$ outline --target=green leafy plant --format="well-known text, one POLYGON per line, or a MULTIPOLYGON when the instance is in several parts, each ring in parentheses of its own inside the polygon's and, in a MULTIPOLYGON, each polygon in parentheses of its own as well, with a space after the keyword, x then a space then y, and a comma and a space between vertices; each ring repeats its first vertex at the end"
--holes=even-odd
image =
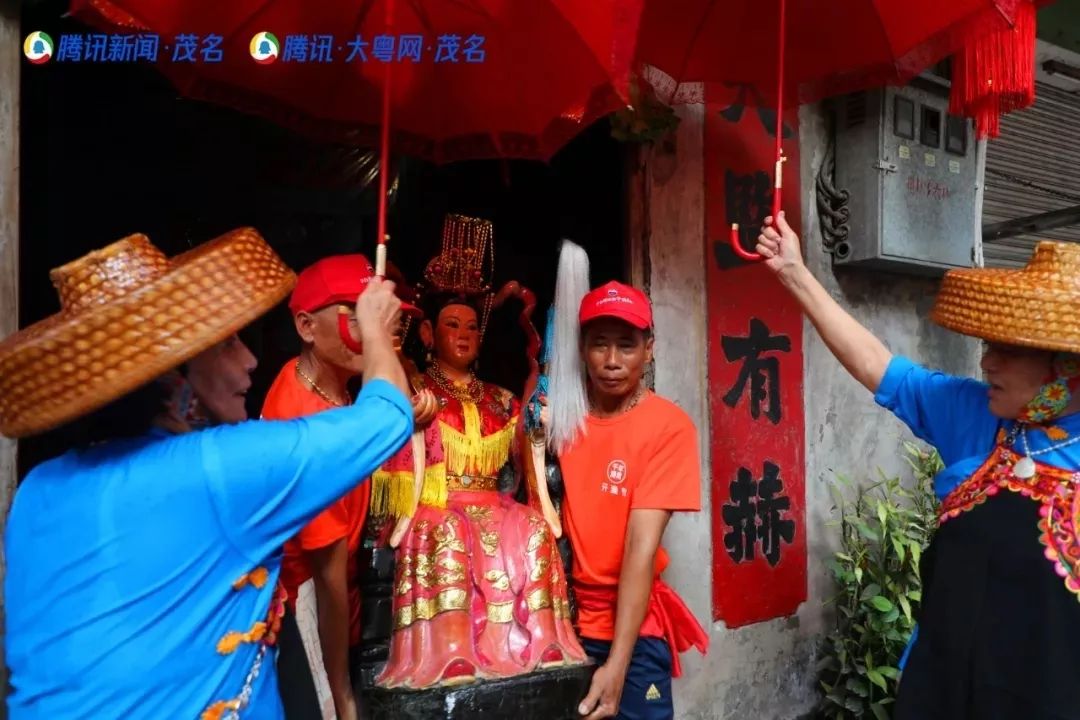
POLYGON ((825 695, 819 712, 822 718, 888 718, 901 672, 897 666, 914 628, 916 611, 921 600, 920 559, 936 525, 936 504, 932 489, 932 477, 944 466, 936 452, 906 442, 904 456, 913 469, 914 481, 880 475, 880 479, 870 484, 860 484, 838 475, 831 487, 843 546, 830 562, 838 593, 832 600, 836 611, 836 627, 829 637, 819 671, 825 695))

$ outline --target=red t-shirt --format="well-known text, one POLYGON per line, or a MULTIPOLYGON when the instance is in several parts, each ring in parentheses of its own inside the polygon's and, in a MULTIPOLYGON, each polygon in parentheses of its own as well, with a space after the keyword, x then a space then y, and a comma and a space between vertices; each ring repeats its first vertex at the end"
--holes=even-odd
MULTIPOLYGON (((628 412, 612 418, 588 417, 585 435, 559 458, 565 485, 564 521, 573 549, 573 579, 576 586, 600 589, 617 589, 630 513, 634 509, 660 509, 674 511, 699 511, 701 504, 701 480, 696 429, 688 415, 675 404, 650 393, 628 412)), ((615 610, 613 602, 609 607, 579 607, 580 634, 592 639, 611 640, 614 634, 615 610)), ((657 576, 667 567, 669 559, 665 549, 657 550, 655 572, 657 576)))
MULTIPOLYGON (((305 553, 325 547, 341 539, 347 539, 349 557, 347 566, 350 609, 350 645, 357 645, 360 639, 360 598, 357 575, 358 571, 355 554, 360 545, 371 492, 370 483, 366 482, 352 490, 321 512, 293 538, 286 543, 282 560, 281 581, 288 594, 288 603, 295 603, 299 586, 312 577, 311 565, 305 553)), ((297 418, 331 409, 333 406, 302 384, 296 373, 296 360, 292 360, 283 367, 269 391, 263 405, 262 418, 268 420, 297 418)))

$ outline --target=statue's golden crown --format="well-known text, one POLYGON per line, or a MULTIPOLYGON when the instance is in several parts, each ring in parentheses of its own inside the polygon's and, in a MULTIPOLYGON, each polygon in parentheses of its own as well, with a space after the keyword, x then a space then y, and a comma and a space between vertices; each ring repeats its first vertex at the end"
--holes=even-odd
POLYGON ((468 295, 490 293, 494 267, 494 255, 493 224, 488 220, 451 213, 445 217, 441 252, 429 262, 424 272, 425 284, 430 291, 459 293, 468 295))

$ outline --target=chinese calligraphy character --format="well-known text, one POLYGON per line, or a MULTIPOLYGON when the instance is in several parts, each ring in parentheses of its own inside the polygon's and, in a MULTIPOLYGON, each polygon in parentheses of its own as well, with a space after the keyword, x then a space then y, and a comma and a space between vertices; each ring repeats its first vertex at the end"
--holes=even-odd
POLYGON ((722 509, 723 522, 732 529, 724 535, 724 543, 730 557, 737 563, 753 560, 757 534, 756 519, 756 495, 757 485, 748 469, 739 467, 736 480, 730 483, 730 503, 725 504, 722 509))
POLYGON ((723 398, 724 403, 732 408, 736 407, 749 382, 750 388, 749 402, 751 417, 756 420, 761 415, 761 406, 767 399, 768 405, 764 415, 775 425, 779 423, 781 412, 779 377, 779 360, 775 357, 760 357, 767 352, 791 352, 791 339, 785 335, 772 336, 767 326, 758 318, 750 318, 748 337, 722 336, 721 343, 726 359, 730 362, 743 361, 738 377, 734 385, 723 398))
POLYGON ((198 50, 198 36, 193 34, 181 34, 176 37, 175 42, 172 62, 185 62, 196 63, 196 58, 195 54, 198 50))
POLYGON ((771 566, 775 567, 780 561, 780 545, 782 540, 790 544, 794 538, 795 526, 794 520, 782 518, 783 513, 790 509, 790 498, 783 495, 783 483, 779 476, 779 468, 775 464, 765 461, 763 477, 758 485, 758 496, 757 511, 760 522, 758 529, 758 538, 761 543, 762 553, 771 566))
POLYGON ((81 35, 65 35, 60 36, 57 57, 57 62, 68 61, 81 62, 83 55, 83 39, 81 35))
POLYGON ((136 36, 132 35, 113 35, 109 37, 108 54, 108 62, 131 62, 134 58, 136 36))
POLYGON ((790 509, 790 498, 783 495, 783 484, 779 476, 779 467, 773 463, 765 461, 761 482, 755 481, 750 470, 740 466, 735 480, 730 484, 730 502, 722 507, 723 522, 731 529, 724 535, 724 544, 728 554, 735 563, 752 562, 755 558, 755 548, 760 540, 762 555, 773 568, 781 561, 781 541, 789 544, 793 541, 796 529, 794 520, 784 517, 784 513, 790 509))
POLYGON ((310 50, 310 61, 314 63, 329 63, 333 61, 333 45, 334 39, 332 35, 313 35, 310 50))
POLYGON ((102 34, 92 34, 87 37, 87 41, 85 48, 84 59, 93 62, 106 62, 108 58, 109 36, 102 34))
POLYGON ((469 36, 466 40, 464 49, 466 62, 471 63, 475 63, 484 62, 486 55, 486 51, 482 47, 485 41, 484 36, 474 34, 469 36))
POLYGON ((202 54, 203 62, 208 63, 218 63, 222 61, 223 53, 220 47, 223 40, 223 36, 215 34, 209 34, 203 40, 202 54))
POLYGON ((306 63, 309 55, 309 41, 307 35, 286 35, 285 42, 282 58, 282 62, 297 62, 306 63))
POLYGON ((461 49, 460 46, 461 39, 459 35, 440 35, 438 38, 438 44, 436 50, 435 63, 450 62, 455 63, 459 62, 458 55, 461 49))
POLYGON ((748 175, 739 175, 728 169, 725 173, 725 198, 728 222, 739 224, 739 243, 746 249, 752 251, 756 245, 756 239, 766 216, 771 212, 773 189, 769 176, 764 171, 758 171, 748 175))
POLYGON ((382 62, 392 62, 394 54, 394 36, 390 35, 378 35, 373 39, 372 55, 378 60, 382 62))
MULTIPOLYGON (((755 107, 760 122, 765 130, 770 136, 775 138, 776 122, 776 112, 766 106, 757 88, 753 85, 739 84, 739 90, 736 100, 729 106, 719 112, 720 116, 731 123, 738 123, 741 119, 747 103, 747 95, 750 94, 750 100, 755 107)), ((782 128, 782 137, 786 139, 792 137, 793 131, 785 122, 782 128)))
POLYGON ((159 50, 159 37, 156 35, 137 35, 135 43, 134 60, 147 60, 151 62, 157 62, 159 50))
POLYGON ((424 37, 420 35, 402 35, 399 40, 399 45, 397 57, 399 61, 403 59, 409 59, 415 62, 420 62, 422 57, 424 37))
POLYGON ((351 40, 347 43, 351 53, 346 57, 346 62, 352 62, 358 55, 362 63, 368 61, 366 50, 370 43, 363 40, 361 35, 357 35, 354 40, 351 40))

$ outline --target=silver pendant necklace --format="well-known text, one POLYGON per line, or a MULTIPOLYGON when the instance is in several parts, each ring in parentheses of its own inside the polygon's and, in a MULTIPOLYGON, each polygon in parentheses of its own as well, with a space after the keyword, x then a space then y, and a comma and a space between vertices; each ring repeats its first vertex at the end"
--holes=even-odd
POLYGON ((1025 455, 1013 467, 1013 473, 1017 478, 1025 480, 1032 478, 1036 473, 1036 468, 1034 460, 1029 456, 1025 455))
POLYGON ((1028 480, 1035 476, 1037 471, 1034 456, 1043 454, 1069 446, 1080 441, 1080 435, 1035 451, 1031 451, 1027 436, 1026 427, 1021 427, 1019 433, 1024 452, 1024 456, 1016 462, 1012 469, 1013 475, 1022 480, 1028 480))

